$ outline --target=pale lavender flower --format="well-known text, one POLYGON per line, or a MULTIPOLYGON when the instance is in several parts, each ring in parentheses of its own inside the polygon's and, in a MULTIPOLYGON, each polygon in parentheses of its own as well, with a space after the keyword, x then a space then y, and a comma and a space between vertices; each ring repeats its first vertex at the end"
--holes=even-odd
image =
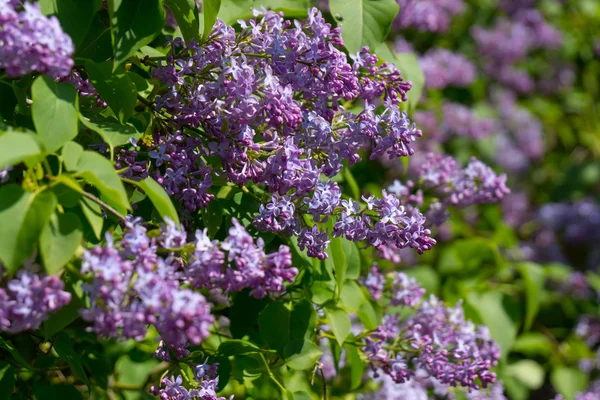
POLYGON ((24 2, 22 11, 15 11, 16 3, 6 0, 0 0, 0 62, 0 68, 4 69, 8 76, 15 78, 35 71, 55 78, 66 77, 69 73, 74 63, 71 57, 74 51, 74 46, 72 40, 62 29, 57 17, 46 17, 41 13, 38 3, 24 2))
POLYGON ((7 281, 5 288, 0 288, 0 330, 13 335, 24 331, 37 329, 51 314, 56 312, 71 301, 71 293, 64 291, 64 283, 57 277, 40 275, 21 269, 14 278, 7 281))

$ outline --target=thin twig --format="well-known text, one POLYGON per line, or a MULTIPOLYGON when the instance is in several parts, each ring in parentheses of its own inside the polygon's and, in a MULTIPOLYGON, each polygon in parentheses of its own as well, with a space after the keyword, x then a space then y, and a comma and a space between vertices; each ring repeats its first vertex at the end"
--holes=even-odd
POLYGON ((81 190, 81 194, 85 197, 95 202, 104 208, 109 211, 120 219, 126 222, 127 220, 128 219, 112 207, 97 197, 87 192, 81 190))
POLYGON ((322 366, 321 368, 319 368, 320 373, 323 383, 323 400, 327 400, 327 385, 323 370, 322 366))

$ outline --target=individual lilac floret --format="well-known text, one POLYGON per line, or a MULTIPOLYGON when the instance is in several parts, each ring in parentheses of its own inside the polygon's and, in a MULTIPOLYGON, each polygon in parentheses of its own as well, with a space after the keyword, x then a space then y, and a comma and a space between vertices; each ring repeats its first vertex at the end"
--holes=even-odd
POLYGON ((420 58, 419 63, 425 76, 425 85, 430 88, 441 89, 451 86, 464 87, 469 85, 476 79, 476 72, 475 65, 468 60, 463 55, 441 48, 437 48, 428 51, 420 58))
POLYGON ((385 282, 385 278, 382 272, 374 262, 369 272, 369 273, 362 283, 367 289, 371 295, 373 299, 377 301, 381 299, 383 294, 385 282))
POLYGON ((320 222, 323 215, 323 222, 326 222, 328 216, 332 215, 335 208, 339 206, 341 202, 341 192, 337 183, 333 182, 326 182, 324 183, 319 183, 315 188, 312 198, 305 197, 302 201, 307 205, 308 209, 307 211, 312 214, 316 222, 320 222))
POLYGON ((419 173, 424 185, 434 188, 446 203, 462 207, 474 204, 497 202, 510 192, 506 185, 506 174, 498 175, 490 168, 473 157, 465 169, 461 169, 456 161, 451 157, 433 153, 429 153, 425 162, 419 168, 419 173))
POLYGON ((425 290, 417 283, 415 278, 411 277, 410 278, 404 273, 400 272, 396 272, 392 283, 390 303, 395 306, 401 305, 411 307, 417 306, 421 301, 421 299, 425 293, 425 290))
POLYGON ((255 242, 245 229, 236 219, 232 219, 232 226, 229 231, 229 236, 221 242, 208 239, 206 230, 196 232, 195 252, 188 265, 185 269, 185 275, 194 287, 220 290, 226 293, 240 291, 246 288, 251 288, 250 295, 260 298, 264 297, 268 294, 280 294, 285 290, 284 282, 292 282, 299 271, 292 264, 292 257, 289 247, 282 245, 277 252, 266 254, 264 248, 264 242, 260 238, 255 242))
POLYGON ((99 96, 95 88, 89 80, 88 78, 84 79, 78 71, 74 70, 66 77, 61 79, 60 81, 70 83, 74 85, 78 92, 80 96, 85 97, 90 97, 95 100, 94 107, 104 108, 108 107, 107 103, 99 96))
POLYGON ((16 11, 16 7, 20 2, 5 0, 0 0, 0 69, 4 69, 9 77, 15 78, 35 71, 39 73, 46 74, 54 78, 67 77, 74 63, 71 57, 74 51, 74 46, 72 40, 62 29, 57 17, 45 17, 41 12, 38 3, 24 2, 22 11, 16 11))
POLYGON ((21 269, 14 279, 7 281, 5 288, 0 288, 0 331, 6 332, 10 334, 16 334, 24 331, 37 329, 49 316, 49 314, 54 313, 69 303, 71 299, 71 294, 63 290, 64 286, 63 282, 56 276, 45 276, 32 273, 21 269))
POLYGON ((330 241, 327 231, 320 231, 316 224, 310 229, 305 227, 298 233, 298 245, 301 251, 302 250, 306 249, 309 256, 323 260, 328 257, 326 250, 330 241))
POLYGON ((295 214, 295 205, 288 196, 280 196, 275 194, 270 202, 260 205, 259 213, 254 219, 253 223, 258 230, 274 232, 291 232, 295 231, 298 224, 297 218, 295 214))
POLYGON ((414 28, 420 31, 441 32, 448 30, 452 17, 462 14, 465 8, 464 0, 397 0, 400 10, 394 22, 394 26, 401 29, 408 28, 414 28))
POLYGON ((447 135, 465 136, 477 139, 489 136, 495 130, 495 124, 493 120, 485 118, 478 117, 472 109, 461 104, 457 103, 448 102, 443 105, 443 114, 444 116, 442 126, 447 135))
POLYGON ((160 387, 154 386, 150 387, 150 393, 158 397, 162 400, 225 400, 225 397, 218 397, 216 393, 219 380, 217 373, 218 369, 218 363, 209 365, 205 364, 196 365, 194 368, 194 376, 195 382, 190 384, 191 388, 185 388, 183 378, 180 374, 176 379, 174 376, 162 378, 160 387))

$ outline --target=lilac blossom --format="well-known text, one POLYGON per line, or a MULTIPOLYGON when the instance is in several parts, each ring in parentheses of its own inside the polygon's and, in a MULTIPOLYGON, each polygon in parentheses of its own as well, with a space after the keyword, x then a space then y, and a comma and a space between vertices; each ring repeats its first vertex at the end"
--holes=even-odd
POLYGON ((184 380, 181 375, 168 377, 164 377, 161 381, 160 386, 151 386, 150 393, 158 397, 162 400, 225 400, 225 397, 218 397, 216 393, 219 381, 218 370, 218 363, 208 365, 204 364, 194 365, 194 379, 193 383, 189 383, 189 389, 184 384, 184 380))
POLYGON ((81 272, 92 276, 92 282, 84 285, 84 291, 90 298, 91 307, 81 310, 82 319, 92 323, 90 329, 101 336, 117 338, 121 337, 141 340, 146 334, 148 324, 155 325, 163 341, 161 347, 166 350, 156 352, 165 360, 169 360, 169 353, 165 348, 171 348, 178 357, 187 355, 186 347, 190 344, 199 345, 209 334, 208 328, 214 321, 214 317, 210 314, 211 306, 201 294, 181 287, 185 277, 178 271, 176 260, 173 256, 163 259, 157 255, 158 246, 154 239, 149 239, 145 229, 138 220, 129 220, 122 244, 122 249, 115 247, 111 236, 107 236, 107 246, 93 248, 84 253, 81 272))
MULTIPOLYGON (((351 165, 360 160, 359 150, 371 142, 374 155, 385 154, 392 157, 413 155, 411 144, 420 134, 398 107, 399 102, 406 100, 406 93, 411 86, 393 65, 382 63, 365 48, 348 59, 341 49, 343 44, 339 29, 327 24, 316 9, 311 9, 307 20, 293 23, 284 19, 281 13, 254 11, 255 19, 242 21, 240 34, 218 21, 207 41, 201 47, 192 41, 187 46, 177 38, 171 43, 172 53, 152 71, 153 76, 168 85, 166 94, 156 98, 157 109, 169 112, 184 131, 187 127, 199 128, 203 133, 202 155, 220 157, 227 179, 241 186, 251 181, 265 185, 268 191, 293 199, 307 197, 319 183, 321 173, 330 178, 340 172, 344 159, 351 165), (349 99, 367 102, 365 110, 357 115, 344 109, 340 103, 349 99), (384 100, 384 112, 376 113, 370 103, 384 100)), ((197 182, 183 182, 184 174, 173 168, 169 173, 181 184, 195 190, 197 182)), ((208 182, 204 172, 202 182, 208 182)))
POLYGON ((451 307, 446 306, 433 296, 428 300, 417 306, 414 314, 400 324, 397 317, 386 316, 382 325, 365 338, 365 345, 363 349, 376 378, 381 373, 390 376, 394 382, 401 384, 415 379, 415 371, 422 370, 443 385, 464 387, 477 390, 484 388, 495 382, 495 375, 489 369, 496 365, 500 357, 499 347, 491 338, 487 327, 477 327, 465 320, 461 304, 451 307), (399 343, 398 338, 399 333, 402 339, 409 341, 412 352, 406 352, 399 349, 396 355, 388 348, 388 343, 399 343))
POLYGON ((396 306, 401 305, 411 307, 417 306, 421 301, 422 296, 425 294, 425 290, 417 283, 415 278, 409 277, 404 273, 400 272, 396 272, 394 275, 391 290, 391 295, 390 304, 396 306))
POLYGON ((427 87, 437 89, 442 89, 449 86, 465 87, 471 84, 476 78, 476 72, 475 65, 468 60, 463 55, 441 48, 435 48, 430 50, 420 58, 419 63, 425 76, 425 83, 427 87))
POLYGON ((394 22, 394 26, 401 29, 410 28, 414 28, 420 31, 443 32, 448 30, 452 17, 462 14, 465 8, 464 0, 396 0, 400 7, 400 11, 394 22))
POLYGON ((96 90, 88 78, 83 78, 79 72, 75 70, 72 70, 69 75, 59 80, 61 81, 70 83, 74 85, 78 92, 80 96, 85 97, 89 97, 96 102, 94 104, 95 107, 106 108, 108 107, 107 103, 99 96, 96 90))
POLYGON ((71 293, 64 291, 64 283, 57 276, 47 276, 36 274, 21 268, 17 273, 16 277, 7 281, 5 287, 0 289, 0 331, 6 332, 10 334, 16 334, 24 331, 37 329, 48 317, 69 303, 71 299, 71 293))
POLYGON ((429 153, 426 162, 419 167, 419 173, 424 185, 434 188, 446 203, 462 207, 479 203, 490 203, 497 202, 510 192, 506 185, 506 175, 496 175, 492 169, 473 157, 465 169, 461 169, 456 161, 452 157, 429 153))
POLYGON ((15 78, 35 71, 55 78, 66 77, 69 73, 74 63, 71 57, 74 51, 74 46, 72 40, 62 29, 57 17, 45 17, 41 12, 38 3, 24 2, 22 11, 16 11, 21 2, 5 0, 0 0, 0 68, 4 69, 9 77, 15 78))
POLYGON ((372 299, 379 301, 382 297, 384 289, 385 282, 385 278, 381 271, 375 262, 371 267, 369 273, 362 283, 367 289, 371 295, 372 299))
POLYGON ((444 115, 442 127, 448 134, 452 134, 460 136, 465 136, 477 139, 488 136, 494 131, 495 127, 494 121, 490 119, 482 118, 477 117, 473 110, 465 106, 458 103, 447 102, 443 106, 443 115, 444 115))
POLYGON ((270 202, 260 205, 259 209, 259 213, 254 219, 253 223, 260 231, 283 232, 293 232, 297 230, 298 222, 295 212, 296 207, 295 205, 288 196, 281 196, 274 194, 270 202))
POLYGON ((194 287, 221 290, 225 293, 241 291, 246 288, 251 288, 250 295, 261 298, 269 294, 277 295, 285 291, 284 282, 292 282, 299 270, 292 266, 292 257, 289 247, 281 245, 276 252, 267 254, 264 249, 264 242, 260 238, 255 242, 245 229, 236 219, 232 219, 233 226, 229 229, 229 236, 221 242, 208 239, 206 230, 196 232, 195 250, 191 259, 185 270, 185 275, 194 287))

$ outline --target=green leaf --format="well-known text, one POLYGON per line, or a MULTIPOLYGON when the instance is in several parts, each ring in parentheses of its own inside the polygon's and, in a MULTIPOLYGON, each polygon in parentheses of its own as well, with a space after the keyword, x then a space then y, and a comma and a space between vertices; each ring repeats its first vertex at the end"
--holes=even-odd
POLYGON ((6 341, 0 336, 0 348, 7 350, 12 356, 14 360, 22 366, 26 368, 31 371, 33 368, 30 363, 26 361, 19 351, 10 341, 6 341))
POLYGON ((104 221, 102 210, 98 204, 87 198, 82 197, 80 201, 80 205, 81 209, 93 231, 97 239, 101 239, 101 235, 103 227, 104 221))
POLYGON ((545 373, 543 367, 535 361, 526 359, 524 360, 520 360, 505 367, 504 372, 507 375, 519 380, 523 385, 532 390, 536 390, 540 388, 544 382, 544 377, 545 373))
POLYGON ((337 308, 333 309, 326 309, 325 313, 332 331, 339 345, 342 346, 345 340, 350 332, 351 326, 350 318, 344 310, 337 308))
POLYGON ((312 339, 315 335, 317 316, 312 304, 307 300, 304 299, 294 304, 294 306, 291 312, 290 325, 290 339, 295 340, 312 339))
POLYGON ((338 25, 342 26, 342 36, 346 47, 350 53, 355 53, 361 50, 365 46, 374 49, 385 40, 390 31, 391 25, 399 9, 399 7, 395 0, 329 0, 329 5, 333 16, 338 20, 338 25))
POLYGON ((71 301, 65 306, 56 312, 50 315, 48 319, 43 324, 41 329, 47 341, 48 340, 57 333, 61 331, 80 316, 80 310, 86 306, 85 302, 82 298, 83 294, 82 286, 83 282, 79 277, 67 272, 61 277, 65 285, 65 290, 71 294, 71 301))
POLYGON ((269 352, 259 348, 254 344, 244 340, 228 340, 220 344, 218 349, 218 353, 224 356, 230 356, 246 354, 253 354, 269 352))
POLYGON ((558 366, 553 369, 550 377, 550 381, 556 390, 567 400, 574 400, 576 394, 583 391, 587 387, 588 377, 584 372, 578 369, 564 366, 558 366))
POLYGON ((113 52, 111 38, 111 31, 110 27, 106 27, 99 13, 93 19, 88 33, 82 43, 78 48, 75 54, 75 58, 94 60, 92 61, 100 62, 105 61, 112 57, 113 52))
POLYGON ((186 42, 188 45, 193 38, 198 42, 199 30, 199 15, 197 6, 195 0, 165 0, 165 4, 169 7, 174 16, 186 42))
POLYGON ((201 213, 204 225, 207 229, 207 233, 209 237, 213 238, 215 234, 219 231, 223 221, 223 210, 218 201, 213 201, 208 204, 208 206, 201 209, 201 213))
POLYGON ((284 356, 286 364, 292 369, 303 370, 314 368, 316 362, 322 354, 323 352, 320 347, 311 341, 305 340, 299 341, 292 341, 287 344, 284 349, 284 356))
POLYGON ((538 356, 549 358, 552 354, 552 342, 546 335, 536 332, 527 332, 518 337, 513 344, 512 351, 524 354, 531 358, 538 356))
POLYGON ((80 220, 75 214, 69 212, 62 214, 54 214, 53 216, 43 229, 40 236, 40 250, 42 258, 44 262, 44 266, 48 274, 57 274, 72 257, 77 249, 81 244, 83 238, 82 227, 80 220))
POLYGON ((31 107, 33 120, 36 130, 45 146, 47 152, 52 153, 59 149, 62 145, 76 137, 78 132, 78 96, 77 91, 73 85, 65 83, 58 83, 48 76, 43 75, 36 78, 32 85, 32 95, 33 103, 31 107))
POLYGON ((289 18, 301 18, 306 17, 308 8, 311 6, 308 0, 262 0, 258 3, 254 0, 228 0, 222 2, 218 15, 218 18, 231 25, 236 23, 240 19, 252 18, 251 8, 260 8, 259 5, 271 10, 284 12, 285 16, 289 18))
POLYGON ((533 263, 524 263, 517 266, 517 268, 523 277, 525 283, 526 301, 526 313, 525 317, 524 330, 528 331, 531 327, 540 307, 541 295, 544 288, 545 278, 545 274, 542 267, 533 263))
POLYGON ((149 359, 139 362, 131 357, 131 355, 127 354, 120 357, 115 364, 115 373, 119 378, 119 382, 134 386, 140 386, 144 384, 151 372, 156 366, 159 363, 155 360, 149 359))
POLYGON ((503 294, 498 291, 492 291, 479 295, 475 293, 470 293, 467 298, 468 304, 477 311, 483 324, 489 328, 491 335, 497 342, 501 351, 502 359, 505 360, 514 342, 517 332, 517 328, 514 324, 503 305, 503 294))
POLYGON ((122 182, 113 166, 111 162, 98 153, 91 151, 84 151, 78 162, 77 169, 77 174, 96 187, 106 199, 109 204, 118 209, 126 210, 131 208, 129 204, 128 197, 122 182))
POLYGON ((61 332, 54 343, 54 348, 56 352, 71 368, 77 377, 86 384, 90 389, 90 383, 88 378, 83 368, 80 358, 76 353, 72 343, 71 339, 65 332, 61 332))
POLYGON ((361 384, 364 373, 366 367, 365 364, 360 357, 358 350, 355 345, 346 345, 345 348, 347 357, 347 361, 350 367, 351 383, 351 389, 354 390, 358 388, 361 384))
POLYGON ((80 158, 84 150, 82 146, 77 143, 71 141, 64 144, 61 153, 61 158, 65 166, 68 171, 75 171, 80 158))
POLYGON ((150 43, 161 31, 165 22, 165 13, 162 0, 108 0, 108 8, 112 27, 111 31, 114 55, 114 68, 120 65, 136 52, 140 48, 150 43))
POLYGON ((34 251, 41 231, 48 221, 57 204, 56 196, 50 191, 46 191, 39 193, 24 192, 21 187, 13 184, 0 187, 0 237, 0 258, 9 274, 13 274, 19 267, 34 251))
POLYGON ((219 10, 221 6, 221 0, 203 0, 202 7, 202 11, 204 18, 203 37, 204 41, 209 35, 216 21, 219 10))
POLYGON ((321 305, 333 299, 334 295, 334 285, 332 281, 316 281, 311 285, 310 289, 312 296, 311 298, 314 303, 321 305))
POLYGON ((140 188, 143 189, 147 196, 148 196, 159 213, 164 218, 170 218, 178 227, 180 224, 178 214, 170 198, 164 189, 152 178, 150 177, 142 180, 137 183, 140 188))
POLYGON ((15 384, 15 368, 10 364, 4 361, 0 361, 0 395, 4 398, 8 398, 13 391, 15 384))
POLYGON ((309 393, 308 393, 305 391, 294 391, 293 394, 293 399, 296 400, 312 400, 312 398, 309 393))
POLYGON ((76 48, 78 48, 86 36, 97 10, 93 1, 69 0, 53 0, 55 3, 56 14, 64 31, 70 36, 73 41, 76 48))
POLYGON ((71 385, 61 384, 56 385, 48 386, 41 386, 37 388, 34 392, 33 396, 35 400, 55 400, 60 399, 79 400, 83 400, 82 394, 75 386, 71 385))
POLYGON ((341 290, 345 278, 347 266, 346 259, 342 242, 342 238, 335 238, 331 240, 331 241, 327 250, 329 257, 324 261, 334 273, 335 277, 339 290, 341 290))
MULTIPOLYGON (((126 124, 121 124, 116 121, 112 121, 108 119, 102 119, 96 118, 92 121, 80 113, 80 121, 89 129, 99 134, 106 143, 113 149, 116 147, 129 143, 130 139, 138 139, 143 136, 143 132, 138 132, 134 126, 126 124)), ((133 103, 135 106, 135 99, 133 103)))
POLYGON ((401 72, 404 79, 411 82, 412 86, 411 90, 407 92, 407 101, 409 110, 414 110, 416 106, 419 102, 425 85, 425 76, 419 64, 418 59, 414 53, 397 53, 395 56, 395 64, 397 68, 401 72))
MULTIPOLYGON (((135 85, 127 74, 120 70, 113 74, 112 63, 109 61, 99 63, 89 60, 85 62, 85 67, 90 80, 100 96, 107 104, 117 118, 123 123, 129 119, 133 114, 137 99, 137 91, 135 85)), ((119 135, 115 132, 115 128, 109 125, 100 123, 100 126, 88 125, 85 121, 81 121, 89 128, 101 134, 106 134, 113 140, 119 141, 119 135), (102 133, 99 132, 95 129, 102 130, 102 133)))
POLYGON ((275 302, 268 305, 259 315, 258 320, 260 337, 267 343, 271 349, 275 349, 278 353, 282 353, 283 349, 289 340, 290 332, 290 310, 287 308, 280 302, 275 302))
POLYGON ((42 152, 39 145, 34 136, 24 133, 22 133, 9 131, 0 135, 0 169, 21 163, 28 158, 38 156, 42 152))
POLYGON ((361 259, 356 244, 346 239, 342 239, 342 247, 346 258, 347 268, 345 276, 345 279, 350 280, 355 280, 359 278, 361 270, 361 259))
MULTIPOLYGON (((395 65, 402 75, 404 79, 411 82, 413 87, 407 93, 408 110, 413 110, 420 100, 423 90, 425 82, 425 76, 419 64, 417 56, 412 53, 393 53, 386 43, 381 43, 375 50, 375 54, 381 59, 395 65)), ((403 157, 402 159, 404 166, 405 171, 408 166, 408 157, 403 157)))

